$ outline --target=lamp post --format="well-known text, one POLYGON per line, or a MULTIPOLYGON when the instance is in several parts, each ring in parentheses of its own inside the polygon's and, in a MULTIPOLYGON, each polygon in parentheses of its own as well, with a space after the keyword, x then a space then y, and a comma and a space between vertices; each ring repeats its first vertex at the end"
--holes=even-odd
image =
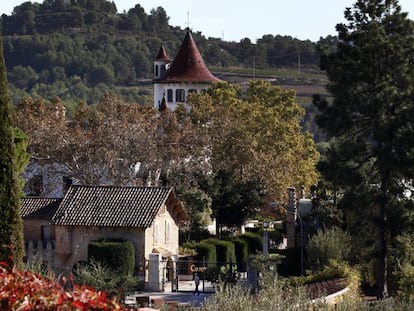
POLYGON ((268 221, 264 221, 262 225, 263 225, 263 255, 268 255, 268 228, 270 227, 270 223, 268 221))

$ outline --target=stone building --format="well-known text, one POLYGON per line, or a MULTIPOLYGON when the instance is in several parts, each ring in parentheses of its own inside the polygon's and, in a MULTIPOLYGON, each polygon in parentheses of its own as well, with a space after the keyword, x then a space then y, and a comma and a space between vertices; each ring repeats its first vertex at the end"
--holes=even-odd
MULTIPOLYGON (((27 198, 23 200, 22 211, 25 238, 28 256, 33 255, 49 242, 53 250, 53 267, 58 271, 71 271, 76 263, 88 261, 88 246, 91 241, 116 239, 133 242, 135 250, 135 261, 137 266, 143 266, 151 253, 158 253, 167 258, 173 254, 178 254, 179 242, 178 238, 180 222, 186 220, 187 216, 175 194, 172 188, 158 187, 126 187, 104 186, 71 186, 63 199, 43 199, 27 198), (30 244, 36 244, 33 252, 33 245, 30 252, 30 244), (26 211, 32 210, 31 215, 26 211)), ((42 261, 50 261, 50 255, 42 261)))

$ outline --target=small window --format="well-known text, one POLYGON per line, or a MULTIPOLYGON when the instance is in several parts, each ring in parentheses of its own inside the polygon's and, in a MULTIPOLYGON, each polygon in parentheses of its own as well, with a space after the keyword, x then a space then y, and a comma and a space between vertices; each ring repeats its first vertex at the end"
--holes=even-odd
POLYGON ((155 65, 155 76, 158 77, 159 73, 159 66, 157 65, 155 65))
POLYGON ((165 75, 166 71, 166 66, 165 65, 161 65, 161 69, 160 76, 163 77, 165 75))
POLYGON ((176 92, 176 102, 185 102, 185 90, 183 89, 177 89, 176 92))
POLYGON ((172 103, 173 101, 173 90, 171 89, 167 89, 167 102, 172 103))

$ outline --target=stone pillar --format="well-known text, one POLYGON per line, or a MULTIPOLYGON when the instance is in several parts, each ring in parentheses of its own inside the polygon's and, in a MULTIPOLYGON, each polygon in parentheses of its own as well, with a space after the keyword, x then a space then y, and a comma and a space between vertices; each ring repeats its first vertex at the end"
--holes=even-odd
POLYGON ((162 291, 162 279, 161 254, 149 254, 149 259, 148 280, 148 290, 150 291, 154 291, 158 292, 162 291))
POLYGON ((294 248, 295 246, 295 228, 297 213, 295 188, 294 187, 290 187, 289 189, 288 187, 288 198, 287 219, 287 248, 294 248))

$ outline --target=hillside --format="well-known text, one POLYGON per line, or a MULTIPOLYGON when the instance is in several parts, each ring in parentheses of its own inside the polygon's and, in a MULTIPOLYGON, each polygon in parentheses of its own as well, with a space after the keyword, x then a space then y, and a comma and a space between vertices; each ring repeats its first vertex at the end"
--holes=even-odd
MULTIPOLYGON (((71 1, 45 0, 42 4, 26 2, 16 7, 11 15, 1 15, 1 21, 4 44, 4 52, 13 101, 17 103, 22 97, 32 96, 48 99, 58 96, 68 105, 77 104, 81 99, 93 106, 106 92, 111 92, 129 102, 136 102, 142 104, 152 102, 152 62, 162 42, 170 57, 174 57, 185 34, 185 29, 169 26, 167 13, 161 6, 147 14, 139 4, 124 13, 118 13, 114 3, 106 0, 71 1)), ((293 88, 297 91, 299 102, 305 106, 310 102, 311 94, 324 92, 325 77, 318 70, 319 55, 317 51, 317 44, 324 44, 330 47, 334 46, 336 38, 328 37, 316 43, 309 41, 301 41, 288 36, 265 35, 255 43, 246 38, 238 42, 229 42, 216 38, 205 38, 201 32, 195 32, 193 36, 206 63, 217 76, 226 81, 244 84, 251 79, 266 79, 285 88, 293 88)))

